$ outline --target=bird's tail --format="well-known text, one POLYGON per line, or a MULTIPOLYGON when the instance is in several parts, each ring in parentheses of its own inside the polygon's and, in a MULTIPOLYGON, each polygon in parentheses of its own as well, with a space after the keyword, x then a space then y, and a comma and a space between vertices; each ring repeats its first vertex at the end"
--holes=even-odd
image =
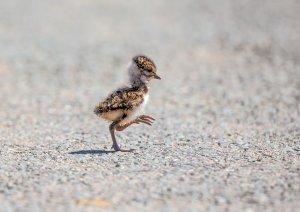
POLYGON ((94 109, 94 113, 97 115, 99 115, 103 112, 99 106, 96 106, 94 109))

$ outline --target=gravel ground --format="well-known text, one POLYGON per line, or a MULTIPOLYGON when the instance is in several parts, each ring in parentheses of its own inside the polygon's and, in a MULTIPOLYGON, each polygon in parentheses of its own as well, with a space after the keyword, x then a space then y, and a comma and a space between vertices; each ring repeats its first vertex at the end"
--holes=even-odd
POLYGON ((54 0, 34 1, 11 0, 0 2, 0 193, 0 211, 164 211, 296 211, 300 208, 300 15, 300 5, 298 0, 241 1, 237 0, 212 1, 208 0, 138 1, 54 0), (111 140, 107 123, 97 118, 93 113, 94 106, 111 91, 126 82, 125 68, 130 58, 140 52, 152 57, 163 80, 152 83, 151 97, 145 113, 158 119, 152 127, 138 125, 116 135, 124 148, 135 148, 134 153, 110 153, 111 140))

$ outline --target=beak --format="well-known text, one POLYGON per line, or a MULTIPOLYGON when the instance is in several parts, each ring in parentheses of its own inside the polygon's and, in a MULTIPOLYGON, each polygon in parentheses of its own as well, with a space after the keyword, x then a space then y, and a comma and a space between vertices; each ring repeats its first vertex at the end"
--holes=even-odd
POLYGON ((154 78, 157 79, 161 80, 161 78, 157 75, 155 75, 154 78))

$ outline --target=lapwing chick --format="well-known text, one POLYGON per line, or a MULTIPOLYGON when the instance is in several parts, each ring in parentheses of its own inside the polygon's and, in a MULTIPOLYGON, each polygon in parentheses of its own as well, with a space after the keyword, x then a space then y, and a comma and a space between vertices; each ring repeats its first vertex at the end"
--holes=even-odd
POLYGON ((149 95, 149 82, 153 79, 162 79, 156 74, 157 70, 155 65, 153 61, 149 58, 143 55, 139 55, 134 57, 128 66, 128 70, 129 78, 130 85, 125 87, 120 88, 111 93, 105 100, 101 102, 95 107, 94 112, 96 115, 110 122, 109 129, 113 143, 112 147, 115 151, 130 152, 134 149, 125 150, 127 149, 121 149, 116 140, 115 131, 122 131, 128 127, 133 124, 138 124, 143 123, 151 126, 151 125, 155 119, 150 116, 146 115, 138 115, 142 108, 146 105, 149 95))

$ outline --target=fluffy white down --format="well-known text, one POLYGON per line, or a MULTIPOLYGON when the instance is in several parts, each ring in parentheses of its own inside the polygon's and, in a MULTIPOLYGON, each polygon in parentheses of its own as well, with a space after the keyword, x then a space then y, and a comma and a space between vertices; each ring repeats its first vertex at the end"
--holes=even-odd
MULTIPOLYGON (((138 69, 137 65, 133 62, 131 61, 127 66, 128 73, 129 77, 130 84, 133 85, 140 85, 141 80, 145 83, 147 84, 148 82, 147 80, 143 78, 143 75, 142 78, 140 72, 138 69)), ((144 95, 144 99, 143 103, 130 114, 123 120, 120 123, 120 125, 123 125, 133 120, 143 112, 146 105, 149 99, 149 94, 144 95)), ((118 114, 115 115, 118 116, 118 114)))
POLYGON ((130 84, 131 83, 137 78, 140 78, 140 73, 136 64, 132 61, 128 63, 127 67, 130 84))
POLYGON ((142 115, 142 111, 143 112, 146 105, 149 99, 149 94, 147 94, 144 96, 144 100, 140 107, 139 107, 136 109, 129 115, 123 120, 120 123, 120 125, 123 125, 135 119, 137 116, 142 115))
POLYGON ((141 75, 140 71, 137 66, 133 61, 132 61, 128 63, 127 67, 129 78, 129 83, 132 85, 140 86, 142 84, 146 84, 146 86, 149 82, 149 81, 146 76, 142 75, 141 75))

